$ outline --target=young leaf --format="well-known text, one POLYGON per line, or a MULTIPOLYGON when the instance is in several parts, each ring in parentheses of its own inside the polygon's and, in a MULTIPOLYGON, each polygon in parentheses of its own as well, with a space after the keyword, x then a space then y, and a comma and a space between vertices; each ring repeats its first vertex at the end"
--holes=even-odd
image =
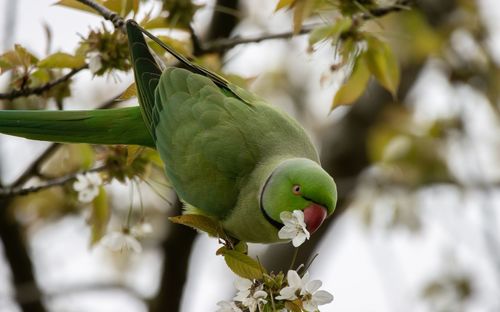
POLYGON ((312 46, 318 42, 323 40, 330 39, 334 41, 344 32, 348 30, 352 25, 352 19, 348 18, 343 18, 338 21, 332 25, 321 26, 314 29, 309 36, 309 45, 312 46))
POLYGON ((207 216, 192 214, 179 215, 181 216, 170 217, 169 220, 176 224, 180 224, 208 233, 209 236, 218 237, 222 236, 223 232, 220 226, 217 222, 207 216))
POLYGON ((286 301, 285 303, 285 307, 288 311, 295 312, 301 312, 302 310, 300 306, 291 301, 286 301))
POLYGON ((100 185, 99 189, 99 193, 97 197, 95 197, 92 203, 92 212, 90 220, 91 230, 91 246, 95 245, 105 234, 109 219, 110 215, 110 212, 107 200, 107 196, 104 187, 100 185))
POLYGON ((62 52, 57 52, 53 54, 38 62, 38 67, 47 68, 77 68, 85 65, 85 60, 83 56, 76 56, 72 55, 62 52))
POLYGON ((303 21, 311 15, 312 9, 313 1, 305 0, 297 0, 294 2, 293 23, 293 28, 294 34, 298 34, 300 31, 302 27, 303 21))
POLYGON ((244 254, 247 254, 248 252, 248 246, 246 242, 242 241, 241 241, 237 243, 235 247, 234 245, 234 250, 244 254))
POLYGON ((370 71, 381 85, 386 89, 394 96, 395 98, 400 79, 400 73, 398 63, 390 47, 385 43, 374 37, 371 36, 366 39, 368 46, 366 53, 366 59, 367 65, 370 71))
POLYGON ((158 16, 151 19, 143 20, 145 21, 141 22, 141 26, 146 29, 166 28, 170 28, 172 26, 167 20, 164 16, 158 16))
POLYGON ((125 101, 137 96, 137 90, 136 85, 137 84, 133 83, 132 84, 128 86, 126 90, 115 100, 117 101, 125 101))
POLYGON ((364 54, 358 55, 358 57, 353 67, 353 70, 348 80, 340 88, 337 92, 332 103, 331 110, 335 109, 338 106, 351 104, 359 98, 363 93, 366 88, 368 81, 369 81, 370 73, 367 67, 364 54))
POLYGON ((250 279, 258 279, 262 278, 264 270, 258 262, 250 257, 238 251, 234 250, 224 250, 224 258, 228 266, 234 273, 243 278, 250 279))
POLYGON ((144 151, 145 147, 136 145, 127 145, 127 156, 126 165, 128 166, 132 165, 132 164, 137 157, 144 151))
MULTIPOLYGON (((81 3, 76 0, 60 0, 54 5, 58 5, 63 6, 81 11, 98 15, 98 12, 88 6, 81 3)), ((96 1, 99 3, 101 3, 101 1, 96 1)))
POLYGON ((275 11, 277 11, 283 8, 287 7, 291 7, 295 4, 293 3, 297 0, 280 0, 275 9, 275 11))

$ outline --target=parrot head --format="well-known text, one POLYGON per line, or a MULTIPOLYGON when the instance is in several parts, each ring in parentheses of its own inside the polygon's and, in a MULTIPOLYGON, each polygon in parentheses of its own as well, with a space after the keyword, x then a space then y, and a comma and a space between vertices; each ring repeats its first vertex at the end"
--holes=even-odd
POLYGON ((311 160, 303 158, 296 158, 283 161, 277 166, 269 176, 262 189, 260 200, 261 209, 268 221, 278 228, 282 228, 283 224, 280 218, 280 212, 287 211, 301 210, 304 214, 304 220, 307 229, 311 234, 316 231, 328 215, 332 214, 335 208, 337 197, 336 185, 332 177, 317 163, 311 160))

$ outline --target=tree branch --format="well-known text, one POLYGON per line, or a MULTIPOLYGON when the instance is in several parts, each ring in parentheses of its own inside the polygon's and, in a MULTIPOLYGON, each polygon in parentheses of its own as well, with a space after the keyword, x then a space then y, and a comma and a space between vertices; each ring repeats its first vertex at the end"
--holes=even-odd
POLYGON ((45 189, 57 186, 61 186, 72 180, 74 180, 78 174, 86 173, 91 172, 99 172, 107 169, 107 166, 102 166, 94 168, 85 171, 72 174, 50 180, 41 185, 24 188, 16 187, 18 188, 0 188, 0 198, 3 198, 15 196, 22 196, 27 195, 31 193, 38 192, 45 189))
POLYGON ((76 0, 79 2, 90 7, 95 10, 102 16, 107 20, 111 21, 117 30, 118 29, 119 29, 125 32, 123 28, 125 24, 124 20, 119 14, 115 12, 110 10, 104 6, 92 0, 76 0))
POLYGON ((25 88, 18 90, 14 90, 10 92, 6 93, 0 93, 0 99, 7 100, 12 100, 16 98, 25 96, 34 95, 39 95, 62 83, 67 81, 77 73, 84 69, 88 68, 87 63, 86 65, 73 69, 65 75, 47 83, 41 86, 33 88, 25 88))
POLYGON ((206 53, 223 52, 241 44, 256 43, 267 40, 282 39, 288 39, 298 35, 306 34, 312 31, 316 27, 321 25, 319 24, 312 24, 304 26, 296 35, 293 31, 291 31, 274 34, 263 35, 254 37, 246 38, 236 37, 228 39, 221 39, 206 43, 201 48, 202 53, 206 53))
POLYGON ((411 0, 402 0, 395 4, 390 6, 377 8, 374 8, 365 13, 362 14, 361 17, 364 20, 368 20, 372 19, 376 17, 381 17, 386 15, 390 13, 397 12, 405 10, 408 10, 413 1, 411 0))

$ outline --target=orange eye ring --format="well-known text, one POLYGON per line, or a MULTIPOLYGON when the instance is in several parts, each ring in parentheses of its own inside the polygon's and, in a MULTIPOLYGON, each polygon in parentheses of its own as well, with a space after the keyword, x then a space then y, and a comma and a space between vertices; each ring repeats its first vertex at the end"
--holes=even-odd
POLYGON ((299 185, 293 185, 292 189, 292 193, 296 195, 301 195, 301 186, 299 185))

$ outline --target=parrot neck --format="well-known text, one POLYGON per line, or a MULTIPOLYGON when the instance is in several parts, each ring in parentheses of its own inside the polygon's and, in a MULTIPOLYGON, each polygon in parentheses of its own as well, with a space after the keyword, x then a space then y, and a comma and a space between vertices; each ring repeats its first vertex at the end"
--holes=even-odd
POLYGON ((247 180, 242 183, 242 188, 236 205, 237 209, 233 209, 231 213, 223 222, 224 228, 233 236, 239 239, 247 242, 270 243, 279 242, 278 234, 278 229, 282 227, 281 223, 278 228, 269 221, 264 213, 255 213, 261 209, 260 203, 262 191, 267 180, 279 164, 292 157, 288 156, 274 157, 260 163, 248 178, 247 180))

